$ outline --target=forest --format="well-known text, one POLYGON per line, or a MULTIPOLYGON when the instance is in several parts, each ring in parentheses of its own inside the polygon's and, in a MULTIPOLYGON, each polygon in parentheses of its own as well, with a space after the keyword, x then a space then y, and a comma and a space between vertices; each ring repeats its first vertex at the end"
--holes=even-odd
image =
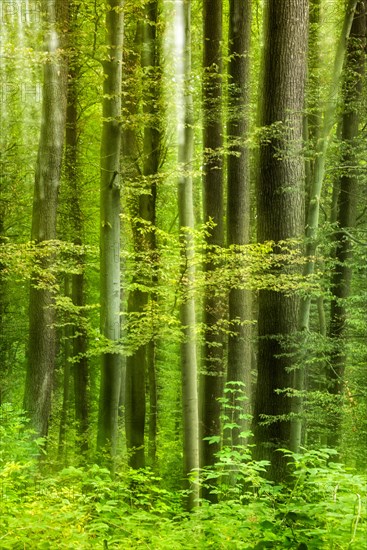
POLYGON ((171 549, 259 550, 264 549, 362 550, 367 548, 367 157, 367 0, 0 0, 0 549, 171 549))

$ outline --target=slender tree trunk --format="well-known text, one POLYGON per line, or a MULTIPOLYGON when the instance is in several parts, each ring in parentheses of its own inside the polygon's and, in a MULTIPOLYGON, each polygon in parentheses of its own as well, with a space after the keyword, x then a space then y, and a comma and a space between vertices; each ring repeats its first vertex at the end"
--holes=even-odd
MULTIPOLYGON (((123 172, 128 194, 127 205, 132 220, 133 240, 134 249, 136 256, 135 261, 138 267, 138 272, 134 276, 134 284, 139 281, 140 268, 144 263, 144 259, 138 255, 140 244, 139 235, 135 222, 139 215, 138 197, 136 197, 136 190, 141 180, 140 155, 137 131, 134 121, 137 115, 139 108, 140 97, 133 96, 139 88, 139 67, 141 54, 142 36, 142 25, 140 21, 134 25, 134 38, 132 39, 125 35, 125 71, 123 81, 123 96, 125 100, 122 106, 126 112, 125 119, 126 123, 122 135, 122 160, 123 172)), ((129 465, 135 468, 145 467, 144 439, 145 419, 145 372, 146 368, 145 351, 145 345, 126 356, 125 384, 122 389, 125 414, 126 441, 129 452, 129 465)), ((129 316, 142 312, 142 308, 145 303, 142 299, 143 294, 139 288, 135 288, 128 293, 127 312, 129 316)), ((127 23, 126 30, 130 27, 127 23)))
MULTIPOLYGON (((249 243, 250 217, 250 175, 249 152, 244 141, 248 138, 249 128, 249 88, 251 24, 251 0, 230 0, 229 53, 230 59, 228 68, 229 84, 228 117, 227 127, 229 152, 228 161, 227 243, 236 253, 236 247, 249 243)), ((236 391, 230 393, 231 419, 238 427, 232 429, 232 445, 244 444, 244 438, 239 435, 250 427, 244 415, 249 414, 251 409, 251 324, 251 292, 242 289, 232 288, 229 295, 229 319, 231 332, 228 342, 228 363, 227 382, 239 382, 244 385, 232 390, 242 389, 247 401, 236 401, 236 391)))
MULTIPOLYGON (((357 0, 349 0, 347 5, 340 38, 337 47, 335 58, 331 85, 327 105, 324 111, 323 122, 317 142, 315 158, 306 222, 306 236, 308 240, 306 248, 306 253, 307 263, 304 272, 305 277, 313 274, 314 270, 314 260, 317 244, 317 232, 319 220, 320 204, 320 200, 325 171, 325 165, 326 155, 332 131, 335 121, 338 94, 348 39, 355 9, 357 4, 357 0)), ((299 325, 301 330, 308 330, 309 324, 311 298, 305 298, 301 304, 299 325)))
MULTIPOLYGON (((156 209, 157 179, 160 166, 162 133, 161 123, 159 119, 161 110, 160 34, 158 29, 159 9, 159 0, 150 0, 145 7, 146 20, 144 27, 141 60, 144 90, 143 97, 145 122, 143 140, 142 188, 139 195, 137 209, 138 219, 132 222, 137 260, 147 264, 137 269, 134 282, 144 285, 148 283, 154 287, 157 282, 156 272, 157 256, 157 249, 155 229, 156 221, 156 209)), ((145 466, 144 441, 145 419, 145 377, 147 372, 149 385, 149 461, 154 466, 156 459, 157 412, 157 391, 155 357, 155 340, 153 327, 151 340, 141 346, 127 359, 126 376, 126 432, 130 466, 140 468, 145 466)), ((137 287, 129 296, 128 312, 148 314, 149 300, 154 302, 156 298, 153 291, 150 295, 137 287)), ((155 312, 153 304, 151 311, 155 312)), ((150 324, 154 325, 154 318, 150 324)))
MULTIPOLYGON (((80 183, 81 178, 78 146, 79 137, 78 120, 78 84, 80 73, 80 68, 78 56, 79 52, 76 46, 76 32, 75 28, 77 11, 75 4, 70 8, 70 27, 73 38, 74 49, 70 50, 68 84, 66 132, 65 165, 65 170, 67 189, 67 206, 70 238, 76 246, 81 246, 83 242, 83 214, 81 208, 81 199, 82 189, 80 183)), ((89 367, 88 369, 86 320, 83 315, 82 309, 85 305, 84 276, 84 255, 78 252, 77 261, 80 268, 80 273, 74 273, 71 277, 71 296, 73 305, 80 309, 73 327, 73 337, 72 344, 74 391, 75 413, 79 449, 82 455, 88 448, 88 432, 89 422, 88 397, 89 367)))
POLYGON ((101 333, 109 350, 103 353, 102 362, 97 446, 100 451, 106 451, 113 461, 116 452, 118 429, 118 409, 120 390, 120 356, 116 346, 120 338, 120 180, 119 171, 121 132, 120 120, 121 114, 122 58, 123 27, 122 0, 108 0, 106 16, 106 42, 107 48, 106 57, 103 63, 104 75, 103 94, 103 123, 101 145, 101 178, 100 201, 101 208, 100 217, 100 269, 101 333))
POLYGON ((349 233, 356 225, 358 179, 358 163, 360 147, 360 113, 362 109, 363 93, 363 82, 365 70, 366 22, 366 1, 359 1, 355 13, 348 42, 344 84, 344 105, 342 117, 342 147, 341 170, 337 214, 337 224, 335 266, 333 271, 331 288, 333 295, 331 305, 329 334, 334 344, 329 363, 328 377, 330 386, 330 393, 340 398, 333 416, 333 424, 328 439, 328 446, 336 447, 340 444, 341 430, 342 397, 344 384, 344 374, 346 366, 346 356, 345 343, 347 335, 347 317, 346 302, 350 294, 352 271, 351 263, 353 255, 349 233))
MULTIPOLYGON (((71 335, 70 325, 67 323, 63 330, 63 389, 62 406, 60 416, 58 450, 58 461, 60 465, 66 464, 66 450, 67 436, 70 402, 70 358, 72 357, 71 348, 71 335)), ((64 290, 64 296, 70 296, 70 278, 67 274, 65 277, 64 290)))
MULTIPOLYGON (((260 243, 268 240, 281 241, 301 238, 303 227, 304 162, 302 154, 304 90, 305 86, 308 19, 308 0, 291 0, 285 3, 274 0, 267 0, 265 11, 265 26, 263 78, 261 117, 261 126, 267 130, 265 139, 260 145, 258 188, 258 238, 260 243)), ((273 290, 260 290, 259 295, 259 308, 258 331, 259 342, 258 359, 258 376, 254 412, 254 430, 256 446, 256 457, 269 459, 271 463, 269 475, 273 480, 282 480, 285 475, 285 464, 280 452, 275 452, 277 448, 290 447, 290 425, 291 399, 286 393, 277 391, 292 387, 293 375, 288 370, 292 365, 287 340, 297 331, 298 311, 298 300, 296 296, 273 290), (264 422, 264 415, 270 417, 271 423, 264 422)), ((291 272, 293 268, 279 267, 281 272, 291 272)))
MULTIPOLYGON (((62 31, 67 21, 67 3, 62 0, 44 0, 42 6, 45 17, 46 34, 45 45, 47 56, 44 66, 44 76, 41 129, 36 169, 32 219, 32 240, 39 244, 56 238, 56 224, 57 202, 60 179, 65 127, 66 109, 66 62, 62 52, 65 47, 62 31)), ((29 311, 29 342, 27 371, 24 400, 24 408, 29 414, 32 426, 38 436, 47 436, 51 406, 51 398, 56 346, 54 297, 51 289, 38 286, 39 278, 38 274, 33 274, 31 281, 29 311)), ((52 257, 48 257, 42 262, 45 269, 52 263, 52 257)))
MULTIPOLYGON (((206 256, 204 260, 204 269, 208 282, 205 293, 203 319, 205 328, 201 385, 201 408, 202 438, 217 436, 221 434, 220 419, 221 408, 218 398, 222 397, 224 369, 223 360, 223 347, 224 339, 220 331, 219 323, 224 317, 225 307, 223 300, 215 294, 215 281, 213 286, 208 283, 215 270, 215 261, 216 247, 224 246, 223 205, 223 152, 222 101, 222 55, 221 51, 222 31, 222 0, 204 0, 203 5, 203 146, 204 153, 203 168, 203 198, 204 222, 213 221, 215 225, 210 229, 206 239, 206 256)), ((216 460, 215 454, 219 451, 219 444, 202 440, 201 461, 203 466, 213 465, 216 460)), ((203 494, 208 498, 214 499, 213 495, 203 494)))
POLYGON ((193 265, 194 251, 194 241, 193 237, 194 219, 192 169, 194 138, 193 99, 191 89, 191 0, 183 0, 181 17, 180 21, 184 30, 182 49, 183 58, 182 93, 182 106, 179 123, 179 138, 178 159, 182 173, 179 178, 178 193, 179 222, 181 235, 182 257, 181 273, 182 287, 182 302, 180 308, 180 317, 183 333, 183 339, 181 346, 182 393, 183 417, 183 440, 184 474, 189 492, 187 506, 189 511, 198 505, 199 491, 198 477, 199 471, 199 437, 198 382, 196 342, 195 332, 196 328, 195 301, 194 295, 195 269, 193 265))
MULTIPOLYGON (((346 46, 352 22, 357 0, 349 0, 346 10, 341 33, 336 52, 328 101, 323 113, 319 105, 319 98, 315 99, 313 107, 314 111, 308 122, 310 133, 311 143, 314 148, 313 161, 308 165, 307 192, 307 198, 308 202, 305 233, 307 240, 305 255, 307 260, 304 270, 304 276, 310 276, 314 271, 314 261, 317 245, 317 232, 319 223, 320 201, 325 172, 326 155, 335 120, 338 94, 346 50, 346 46)), ((293 411, 295 415, 291 427, 292 450, 297 451, 301 443, 302 431, 302 420, 300 416, 302 409, 302 396, 300 394, 293 399, 293 411)), ((299 317, 299 328, 303 335, 303 340, 307 339, 307 333, 309 329, 311 298, 307 297, 301 301, 299 317)), ((305 371, 302 366, 294 372, 294 387, 300 393, 304 388, 305 371)), ((320 4, 319 0, 314 0, 311 13, 311 23, 317 26, 317 20, 319 16, 320 4)), ((300 348, 307 347, 307 343, 300 343, 300 348)), ((318 55, 314 50, 316 44, 313 44, 313 56, 318 55)), ((317 306, 321 314, 320 298, 317 306)), ((312 32, 313 36, 315 32, 313 28, 312 32)))

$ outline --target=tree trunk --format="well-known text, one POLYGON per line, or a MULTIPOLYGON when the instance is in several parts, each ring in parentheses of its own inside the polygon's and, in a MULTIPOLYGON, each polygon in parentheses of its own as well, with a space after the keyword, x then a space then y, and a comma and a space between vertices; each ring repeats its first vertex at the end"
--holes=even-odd
POLYGON ((187 501, 187 508, 191 510, 198 505, 199 491, 198 477, 199 471, 199 434, 197 362, 195 333, 196 327, 195 302, 194 294, 195 270, 193 263, 194 255, 194 241, 193 237, 194 219, 192 169, 194 138, 193 99, 191 89, 191 0, 184 0, 180 19, 183 29, 183 38, 182 51, 183 59, 182 92, 180 107, 178 159, 182 173, 179 178, 178 189, 178 203, 182 261, 181 268, 182 294, 182 302, 180 306, 180 317, 183 334, 181 346, 182 396, 183 416, 183 440, 184 474, 189 495, 187 501))
MULTIPOLYGON (((67 461, 66 459, 67 455, 67 434, 69 423, 70 385, 70 358, 72 357, 71 348, 71 336, 72 336, 69 322, 63 329, 63 336, 62 357, 63 367, 62 371, 63 377, 63 387, 62 406, 60 416, 58 450, 58 461, 61 466, 66 465, 67 461)), ((64 288, 64 295, 68 297, 70 294, 70 278, 66 273, 65 277, 64 288)))
POLYGON ((340 444, 341 430, 342 396, 344 385, 344 374, 346 366, 346 357, 345 344, 347 336, 347 319, 346 302, 350 294, 350 289, 352 274, 351 262, 353 254, 349 233, 356 225, 358 179, 359 179, 358 163, 360 148, 360 113, 362 109, 363 93, 363 84, 365 69, 366 21, 366 1, 359 1, 355 13, 348 42, 344 83, 344 100, 341 130, 342 147, 341 170, 337 214, 337 224, 335 266, 333 271, 331 288, 333 295, 331 305, 329 334, 334 344, 329 363, 328 377, 330 386, 329 392, 341 400, 335 403, 337 412, 333 412, 333 422, 328 439, 328 446, 336 447, 340 444))
MULTIPOLYGON (((205 292, 203 318, 205 328, 201 385, 201 418, 202 430, 201 437, 206 438, 221 435, 220 416, 221 408, 218 398, 222 398, 224 369, 223 360, 223 348, 224 338, 220 331, 219 323, 224 317, 225 307, 223 300, 215 294, 216 284, 211 285, 209 282, 215 270, 215 261, 216 247, 224 246, 223 207, 223 169, 222 86, 222 56, 221 52, 222 30, 222 0, 204 0, 203 5, 203 146, 204 153, 203 166, 203 198, 204 224, 212 220, 215 225, 210 229, 206 238, 206 254, 204 260, 204 268, 208 283, 205 292)), ((219 449, 219 444, 203 440, 201 454, 201 462, 203 466, 213 465, 216 460, 215 456, 219 449)), ((214 499, 214 495, 204 494, 206 498, 214 499)))
MULTIPOLYGON (((76 23, 77 10, 74 4, 70 10, 70 27, 73 39, 73 49, 70 50, 68 84, 66 131, 65 164, 65 170, 67 190, 67 208, 70 238, 75 246, 81 246, 83 242, 83 214, 81 208, 81 199, 82 189, 80 183, 81 178, 78 140, 79 136, 78 121, 79 116, 78 109, 78 84, 80 76, 80 68, 78 56, 81 54, 76 45, 77 36, 76 23)), ((71 297, 73 305, 80 309, 73 327, 72 342, 73 367, 75 414, 79 449, 82 455, 88 450, 88 432, 89 422, 88 399, 89 365, 86 354, 87 350, 87 343, 86 320, 81 309, 85 306, 84 273, 85 263, 83 254, 76 252, 76 258, 80 272, 71 274, 71 297)))
MULTIPOLYGON (((265 27, 262 101, 260 122, 267 134, 260 145, 258 188, 258 242, 272 240, 276 243, 290 239, 298 239, 302 235, 304 215, 303 199, 304 191, 304 162, 302 154, 304 90, 305 86, 308 18, 308 0, 291 0, 286 3, 267 0, 265 14, 265 27)), ((282 480, 285 475, 285 464, 280 452, 275 452, 277 448, 290 447, 290 427, 291 399, 286 393, 277 391, 292 387, 293 374, 287 370, 292 366, 287 340, 297 331, 298 311, 298 300, 296 296, 273 290, 260 290, 259 295, 259 308, 258 331, 259 342, 258 359, 258 376, 254 412, 254 429, 257 458, 269 459, 271 463, 269 475, 273 480, 282 480), (270 423, 264 421, 264 415, 269 417, 270 423)), ((283 267, 278 268, 280 272, 291 274, 292 267, 283 267)), ((275 246, 275 253, 280 249, 275 246)))
MULTIPOLYGON (((67 3, 62 0, 44 0, 42 5, 45 16, 46 33, 45 46, 47 57, 44 66, 44 76, 41 129, 36 169, 32 219, 32 240, 38 244, 56 239, 56 223, 57 205, 64 139, 66 111, 66 62, 62 53, 64 47, 63 34, 67 17, 67 3)), ((39 275, 34 273, 31 280, 29 311, 29 342, 27 371, 24 400, 24 407, 30 417, 31 425, 37 436, 47 436, 51 406, 51 398, 56 346, 54 296, 51 288, 39 286, 39 275)), ((52 262, 52 255, 42 259, 42 268, 48 268, 52 262)))
MULTIPOLYGON (((156 285, 157 244, 155 231, 156 217, 157 176, 160 168, 162 132, 160 119, 161 107, 161 93, 160 38, 158 30, 159 4, 158 0, 150 0, 145 7, 146 20, 144 28, 141 60, 144 90, 143 97, 145 122, 143 140, 142 188, 138 197, 137 216, 133 216, 133 229, 137 261, 143 262, 143 266, 137 268, 134 283, 152 287, 156 285)), ((145 415, 145 377, 147 372, 149 385, 149 461, 154 466, 156 459, 157 414, 157 387, 156 378, 154 326, 150 341, 142 345, 127 359, 126 374, 126 431, 130 465, 134 468, 140 468, 145 466, 144 445, 145 415)), ((128 310, 132 313, 148 314, 149 300, 154 302, 156 298, 154 292, 149 293, 138 288, 130 292, 128 310)), ((150 310, 154 311, 154 305, 150 310)))
POLYGON ((106 18, 106 39, 107 51, 103 66, 104 73, 103 94, 103 123, 101 143, 100 234, 100 271, 101 333, 104 339, 104 344, 108 349, 102 353, 102 362, 97 446, 99 451, 105 451, 112 461, 116 453, 118 429, 118 409, 120 389, 120 356, 116 345, 120 338, 120 180, 119 171, 121 132, 120 120, 121 116, 122 54, 123 28, 122 0, 108 0, 106 18))
MULTIPOLYGON (((310 276, 314 271, 314 258, 317 246, 317 234, 319 219, 321 191, 324 179, 326 155, 332 131, 335 121, 338 94, 348 39, 357 2, 357 0, 349 0, 346 10, 340 38, 337 47, 334 64, 329 96, 327 105, 324 111, 323 123, 318 138, 316 149, 307 215, 306 220, 306 235, 307 239, 306 254, 307 262, 304 271, 304 276, 310 276)), ((301 303, 299 324, 300 330, 308 330, 309 324, 311 298, 304 298, 301 303)))
MULTIPOLYGON (((245 142, 249 133, 249 88, 251 24, 251 0, 230 0, 229 47, 230 60, 228 68, 229 86, 228 113, 227 129, 229 154, 228 158, 227 243, 236 253, 236 247, 249 243, 250 217, 250 175, 249 152, 245 142)), ((236 446, 244 443, 244 438, 239 435, 250 427, 244 415, 251 412, 251 324, 251 292, 233 287, 229 294, 229 327, 231 332, 228 341, 228 362, 227 381, 242 384, 229 393, 231 422, 237 425, 232 431, 232 444, 236 446), (236 401, 237 389, 243 390, 246 402, 236 401)))

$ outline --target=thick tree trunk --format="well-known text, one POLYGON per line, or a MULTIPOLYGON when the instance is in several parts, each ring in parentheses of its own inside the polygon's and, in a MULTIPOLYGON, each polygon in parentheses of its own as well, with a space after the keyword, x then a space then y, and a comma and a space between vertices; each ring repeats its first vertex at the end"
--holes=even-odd
MULTIPOLYGON (((251 24, 251 0, 230 0, 229 53, 230 59, 228 69, 229 84, 228 117, 227 127, 229 154, 228 159, 227 238, 228 246, 234 248, 249 243, 250 217, 250 174, 249 151, 245 144, 249 130, 249 88, 251 24)), ((236 400, 236 393, 230 393, 230 409, 231 421, 238 426, 232 430, 232 445, 244 444, 244 438, 239 435, 250 427, 243 415, 251 413, 251 292, 246 290, 234 288, 229 292, 229 319, 231 332, 228 342, 228 361, 227 382, 240 382, 238 389, 243 390, 246 402, 236 400)))
MULTIPOLYGON (((365 70, 366 20, 366 1, 359 1, 355 13, 348 43, 344 83, 344 101, 341 132, 342 146, 341 171, 337 213, 337 224, 335 264, 331 288, 333 295, 331 305, 329 334, 334 344, 329 363, 328 377, 330 386, 329 392, 341 399, 343 394, 346 359, 345 343, 347 335, 347 317, 346 302, 350 294, 350 289, 352 274, 351 262, 352 258, 352 245, 348 233, 355 227, 357 207, 358 171, 358 154, 360 150, 360 113, 362 109, 363 93, 363 82, 365 70)), ((328 445, 335 448, 340 444, 341 426, 342 400, 336 406, 336 411, 333 415, 333 422, 328 439, 328 445)))
POLYGON ((195 303, 194 293, 195 269, 193 265, 194 251, 194 241, 193 237, 194 219, 192 169, 194 138, 193 99, 191 89, 191 0, 183 0, 181 23, 183 27, 184 39, 182 47, 183 61, 182 90, 182 108, 179 123, 179 138, 178 159, 182 172, 178 185, 178 202, 182 262, 181 269, 182 291, 182 302, 180 308, 180 317, 183 334, 183 340, 181 344, 182 399, 183 413, 183 441, 184 475, 189 493, 187 501, 187 506, 189 510, 198 505, 199 491, 198 477, 199 471, 199 437, 198 382, 196 340, 195 334, 196 326, 195 303))
MULTIPOLYGON (((304 214, 303 200, 304 194, 304 162, 302 155, 304 90, 305 86, 308 19, 308 0, 291 0, 285 3, 274 0, 267 0, 265 12, 265 26, 263 80, 261 116, 261 125, 266 131, 266 137, 260 145, 258 188, 258 242, 269 240, 277 242, 302 237, 304 214)), ((271 461, 269 476, 273 479, 280 480, 285 476, 284 463, 281 453, 274 451, 278 448, 290 446, 290 429, 291 397, 277 391, 292 387, 293 374, 288 371, 292 364, 286 340, 297 330, 298 312, 298 297, 273 290, 260 290, 259 295, 259 308, 258 331, 259 342, 258 361, 258 376, 254 412, 254 429, 257 458, 265 458, 271 461), (270 418, 270 423, 264 422, 264 415, 270 418)), ((281 272, 291 272, 291 268, 279 267, 281 272)))
MULTIPOLYGON (((42 5, 45 16, 46 33, 45 46, 47 57, 44 67, 44 76, 41 129, 36 169, 32 219, 32 240, 39 244, 56 238, 56 222, 57 204, 64 140, 66 109, 66 62, 62 53, 65 45, 61 35, 67 20, 67 3, 62 0, 44 0, 42 5)), ((29 343, 27 373, 24 400, 24 408, 29 414, 32 426, 37 436, 46 436, 48 431, 48 423, 51 410, 51 398, 56 346, 54 299, 52 289, 38 286, 39 278, 38 274, 33 274, 31 281, 29 311, 29 343)), ((46 268, 52 264, 52 257, 47 257, 42 262, 42 267, 46 268)))
POLYGON ((102 354, 101 384, 100 391, 98 432, 97 444, 99 451, 105 451, 113 459, 116 452, 118 428, 118 411, 121 373, 120 358, 116 345, 120 338, 120 175, 121 107, 123 20, 121 0, 108 0, 106 18, 106 42, 107 48, 106 57, 103 63, 104 75, 103 94, 103 123, 101 144, 100 235, 100 273, 101 333, 105 340, 104 344, 111 349, 102 354))
MULTIPOLYGON (((203 196, 204 224, 212 220, 215 226, 210 229, 206 239, 206 256, 204 260, 204 270, 207 276, 208 284, 205 292, 203 318, 205 328, 201 385, 201 437, 206 438, 221 435, 220 416, 221 406, 217 398, 222 398, 224 369, 223 358, 223 348, 224 338, 220 331, 219 323, 224 318, 225 306, 222 299, 215 294, 215 282, 213 287, 209 281, 215 270, 214 256, 217 248, 224 246, 223 207, 223 161, 222 92, 222 55, 221 51, 222 31, 222 0, 204 0, 203 5, 203 146, 204 153, 203 166, 203 196)), ((203 466, 209 466, 215 463, 219 445, 203 439, 201 454, 201 462, 203 466)), ((214 495, 203 495, 210 499, 214 495)))

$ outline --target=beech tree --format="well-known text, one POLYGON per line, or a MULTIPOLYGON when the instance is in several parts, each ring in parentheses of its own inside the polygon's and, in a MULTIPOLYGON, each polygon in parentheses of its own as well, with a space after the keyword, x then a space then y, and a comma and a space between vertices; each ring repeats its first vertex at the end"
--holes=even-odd
POLYGON ((103 121, 101 143, 100 232, 100 271, 101 333, 105 340, 106 351, 102 354, 102 364, 99 408, 98 447, 100 451, 106 450, 111 457, 115 456, 117 441, 117 430, 121 372, 120 357, 117 345, 120 338, 120 176, 121 116, 122 53, 123 31, 122 0, 107 0, 106 5, 106 50, 103 62, 103 121))
POLYGON ((181 279, 182 283, 182 303, 180 307, 180 318, 182 326, 183 336, 181 347, 182 392, 183 412, 183 432, 184 474, 187 480, 190 474, 193 478, 189 485, 190 492, 188 502, 188 509, 198 505, 199 491, 198 475, 199 467, 199 434, 198 381, 196 346, 196 320, 194 290, 195 270, 193 263, 194 255, 194 240, 193 236, 194 226, 193 188, 192 179, 194 135, 193 100, 191 89, 191 0, 183 0, 182 7, 181 22, 184 30, 182 47, 183 63, 183 86, 180 109, 182 108, 181 118, 179 124, 178 160, 182 171, 178 185, 178 204, 182 249, 181 279))
MULTIPOLYGON (((141 58, 143 94, 143 109, 144 119, 141 175, 139 188, 132 210, 132 218, 137 270, 134 277, 135 288, 130 292, 128 302, 128 312, 144 316, 149 315, 148 308, 154 309, 155 295, 147 289, 156 285, 157 246, 155 230, 156 218, 157 183, 161 160, 162 125, 160 120, 161 106, 161 92, 160 88, 161 76, 160 50, 159 11, 159 0, 148 0, 144 8, 145 19, 142 30, 141 58)), ((144 437, 146 417, 145 382, 147 374, 149 385, 149 455, 151 463, 155 463, 156 449, 157 415, 157 399, 154 330, 149 330, 149 337, 145 334, 142 343, 138 342, 132 355, 127 357, 126 372, 126 398, 125 402, 126 414, 126 434, 130 465, 135 468, 142 468, 145 463, 144 437)))

